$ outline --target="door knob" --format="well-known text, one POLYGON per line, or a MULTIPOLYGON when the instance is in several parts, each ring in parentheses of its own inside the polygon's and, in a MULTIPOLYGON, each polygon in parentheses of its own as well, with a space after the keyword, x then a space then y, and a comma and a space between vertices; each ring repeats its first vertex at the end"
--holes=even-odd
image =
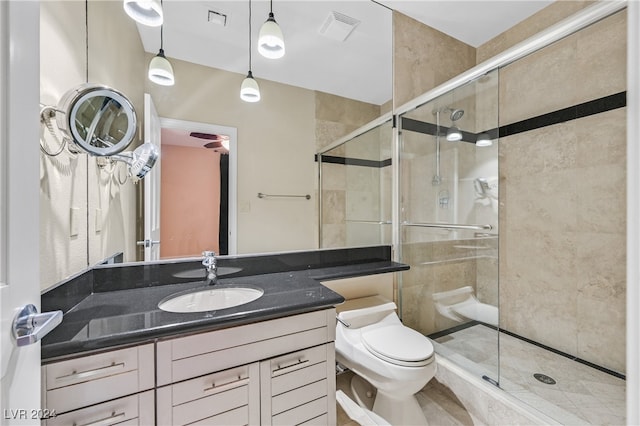
POLYGON ((157 241, 146 239, 142 241, 137 241, 136 245, 137 244, 139 246, 144 246, 145 248, 149 248, 155 245, 159 245, 161 241, 157 241))
POLYGON ((12 327, 13 335, 16 340, 17 346, 25 346, 35 343, 40 340, 62 322, 63 312, 59 310, 39 314, 36 308, 32 303, 23 307, 21 311, 16 316, 13 321, 12 327))

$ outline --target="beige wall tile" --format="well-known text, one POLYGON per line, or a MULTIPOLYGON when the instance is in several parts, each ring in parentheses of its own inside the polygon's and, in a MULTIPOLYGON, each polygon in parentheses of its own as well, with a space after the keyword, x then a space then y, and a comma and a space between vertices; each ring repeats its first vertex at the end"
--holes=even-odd
POLYGON ((570 16, 593 3, 593 1, 583 1, 566 0, 562 1, 557 1, 546 7, 530 17, 522 21, 518 24, 477 48, 477 54, 476 59, 478 64, 498 54, 520 42, 536 34, 550 26, 570 16))
POLYGON ((475 49, 449 36, 408 17, 394 10, 393 16, 394 38, 394 105, 399 106, 461 73, 475 65, 475 49))
POLYGON ((596 23, 572 36, 576 41, 576 63, 578 87, 575 96, 575 103, 580 103, 626 90, 626 48, 627 15, 626 9, 596 23))
POLYGON ((570 106, 575 104, 575 95, 580 81, 575 76, 582 71, 577 68, 577 40, 573 37, 569 37, 506 66, 500 70, 500 125, 505 125, 570 106))

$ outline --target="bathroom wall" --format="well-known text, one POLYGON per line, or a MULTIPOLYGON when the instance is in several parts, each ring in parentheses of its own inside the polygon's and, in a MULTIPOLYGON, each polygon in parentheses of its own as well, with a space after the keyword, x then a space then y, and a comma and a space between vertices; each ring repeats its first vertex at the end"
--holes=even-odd
POLYGON ((476 65, 476 53, 474 48, 460 41, 437 30, 421 23, 401 13, 393 11, 394 55, 394 107, 398 107, 414 98, 460 74, 476 65))
MULTIPOLYGON (((500 218, 500 304, 501 326, 510 331, 607 368, 624 373, 625 360, 626 154, 626 107, 502 137, 500 141, 500 177, 501 195, 500 218)), ((500 73, 500 126, 506 125, 626 90, 626 11, 622 11, 538 52, 505 67, 500 73)))
POLYGON ((483 44, 476 49, 476 61, 478 64, 498 54, 520 42, 536 34, 554 24, 572 15, 582 9, 594 3, 594 1, 576 0, 568 1, 556 1, 509 29, 483 44))
MULTIPOLYGON (((127 176, 123 165, 116 166, 112 174, 107 172, 113 168, 100 169, 87 154, 70 155, 66 150, 56 157, 41 155, 40 225, 41 229, 41 288, 45 288, 116 252, 124 252, 126 260, 135 259, 134 233, 135 217, 135 188, 131 182, 120 183, 127 176)), ((135 24, 124 18, 120 6, 115 2, 90 1, 88 9, 89 35, 85 30, 85 2, 52 1, 41 2, 40 67, 40 103, 55 106, 66 91, 87 81, 87 63, 89 82, 109 85, 118 89, 130 98, 138 112, 142 109, 142 81, 144 77, 144 63, 141 43, 131 43, 138 38, 135 24), (90 56, 85 55, 88 40, 90 56)), ((42 141, 55 153, 58 146, 46 127, 41 126, 42 141)))

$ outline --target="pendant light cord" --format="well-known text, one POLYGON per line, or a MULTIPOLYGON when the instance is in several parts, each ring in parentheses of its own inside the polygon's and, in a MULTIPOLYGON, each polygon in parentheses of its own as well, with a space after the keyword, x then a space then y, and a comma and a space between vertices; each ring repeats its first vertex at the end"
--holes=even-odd
MULTIPOLYGON (((161 24, 160 29, 161 35, 160 33, 161 43, 160 50, 163 54, 163 28, 164 24, 161 24)), ((163 5, 163 0, 161 0, 161 7, 164 12, 163 5)))
POLYGON ((89 11, 88 6, 88 0, 85 0, 85 56, 86 62, 85 73, 86 83, 90 82, 89 81, 89 19, 88 15, 89 11))
POLYGON ((251 5, 251 0, 249 0, 249 70, 250 74, 252 70, 252 58, 251 45, 252 47, 251 39, 252 35, 251 26, 252 13, 251 10, 252 10, 251 5))

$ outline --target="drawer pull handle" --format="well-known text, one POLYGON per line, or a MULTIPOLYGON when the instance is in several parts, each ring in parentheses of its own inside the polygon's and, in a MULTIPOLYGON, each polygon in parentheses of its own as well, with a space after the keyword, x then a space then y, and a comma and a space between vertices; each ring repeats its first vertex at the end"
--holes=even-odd
POLYGON ((116 414, 115 410, 110 416, 96 421, 95 422, 87 423, 79 425, 74 421, 73 426, 107 426, 112 425, 121 421, 123 417, 126 417, 124 412, 116 414))
POLYGON ((294 363, 294 364, 281 367, 281 364, 278 364, 278 368, 273 370, 272 372, 273 376, 277 376, 283 374, 305 367, 308 362, 309 364, 309 360, 307 358, 306 360, 298 359, 298 362, 294 363))
POLYGON ((111 365, 90 370, 79 372, 73 371, 71 374, 62 376, 56 378, 56 380, 72 380, 85 379, 100 375, 108 375, 118 371, 124 368, 125 364, 124 362, 118 363, 113 362, 111 365))
POLYGON ((249 377, 243 378, 240 376, 238 376, 238 380, 236 380, 218 385, 212 382, 212 386, 207 388, 203 389, 203 392, 210 392, 215 391, 216 393, 236 388, 245 385, 249 382, 249 377))

